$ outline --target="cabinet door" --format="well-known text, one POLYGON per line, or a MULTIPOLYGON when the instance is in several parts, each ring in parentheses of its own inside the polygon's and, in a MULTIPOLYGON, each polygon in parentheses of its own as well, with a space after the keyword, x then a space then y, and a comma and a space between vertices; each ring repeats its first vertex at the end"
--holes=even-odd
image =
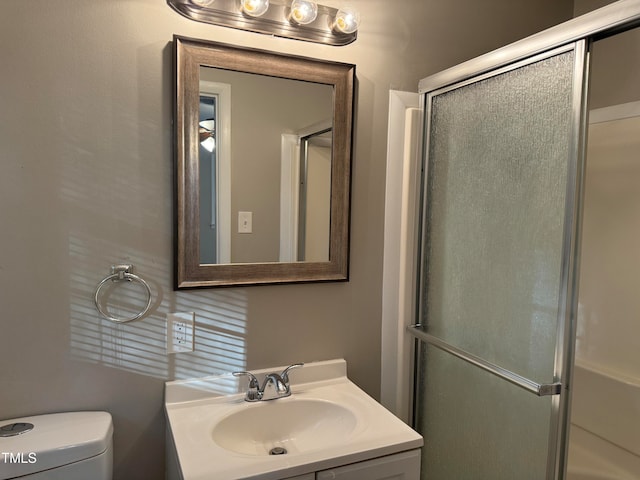
POLYGON ((313 473, 308 473, 310 474, 306 474, 298 476, 293 477, 289 477, 282 480, 315 480, 315 474, 313 473))
POLYGON ((419 480, 420 468, 420 449, 379 458, 319 472, 316 475, 316 480, 419 480))

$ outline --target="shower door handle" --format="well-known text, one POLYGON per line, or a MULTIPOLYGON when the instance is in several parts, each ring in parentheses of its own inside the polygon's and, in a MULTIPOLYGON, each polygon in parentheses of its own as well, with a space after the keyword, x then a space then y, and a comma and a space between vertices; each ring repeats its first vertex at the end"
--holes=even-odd
POLYGON ((441 339, 425 332, 420 327, 420 325, 411 325, 407 327, 407 331, 419 340, 449 353, 471 364, 503 379, 515 385, 539 396, 560 395, 563 385, 559 382, 544 384, 540 384, 533 381, 504 368, 487 361, 477 356, 459 348, 449 344, 441 339))

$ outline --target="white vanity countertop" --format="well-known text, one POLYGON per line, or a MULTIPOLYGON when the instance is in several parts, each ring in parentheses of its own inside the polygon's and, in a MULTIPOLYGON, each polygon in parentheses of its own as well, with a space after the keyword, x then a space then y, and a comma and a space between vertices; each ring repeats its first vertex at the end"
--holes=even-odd
MULTIPOLYGON (((214 478, 218 480, 250 479, 275 480, 336 467, 417 448, 423 445, 423 438, 346 378, 346 363, 343 359, 324 362, 313 362, 290 373, 292 396, 271 401, 250 403, 244 401, 244 393, 237 393, 240 385, 245 388, 248 380, 227 375, 184 381, 167 382, 165 389, 165 407, 169 425, 184 480, 202 480, 214 478), (213 431, 221 421, 235 414, 241 418, 250 408, 261 408, 260 413, 281 412, 304 403, 308 404, 328 404, 349 409, 349 417, 354 425, 345 435, 334 435, 339 438, 323 438, 323 427, 307 432, 306 438, 312 438, 313 448, 303 448, 285 455, 248 454, 235 452, 219 445, 214 439, 213 431)), ((282 371, 284 366, 254 372, 260 379, 265 373, 282 371)), ((254 428, 262 428, 258 419, 254 428)))

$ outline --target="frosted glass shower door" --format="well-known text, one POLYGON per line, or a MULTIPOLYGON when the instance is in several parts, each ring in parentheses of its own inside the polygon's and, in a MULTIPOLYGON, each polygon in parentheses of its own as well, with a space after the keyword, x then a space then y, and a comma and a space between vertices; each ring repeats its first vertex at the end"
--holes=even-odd
POLYGON ((424 190, 419 317, 417 325, 409 329, 419 339, 416 392, 415 423, 424 438, 423 480, 538 480, 555 478, 562 471, 565 387, 563 372, 570 344, 568 323, 572 310, 575 245, 579 138, 581 117, 584 46, 579 42, 425 94, 426 176, 424 190))

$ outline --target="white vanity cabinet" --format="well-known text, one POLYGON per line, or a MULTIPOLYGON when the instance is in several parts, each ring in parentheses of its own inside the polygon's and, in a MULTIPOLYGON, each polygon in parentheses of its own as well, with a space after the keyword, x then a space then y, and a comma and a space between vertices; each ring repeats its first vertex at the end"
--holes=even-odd
POLYGON ((420 449, 409 451, 373 459, 317 472, 293 477, 289 477, 282 480, 419 480, 420 472, 420 449))
POLYGON ((315 480, 419 480, 420 474, 420 449, 409 451, 396 454, 322 471, 316 473, 315 480))

